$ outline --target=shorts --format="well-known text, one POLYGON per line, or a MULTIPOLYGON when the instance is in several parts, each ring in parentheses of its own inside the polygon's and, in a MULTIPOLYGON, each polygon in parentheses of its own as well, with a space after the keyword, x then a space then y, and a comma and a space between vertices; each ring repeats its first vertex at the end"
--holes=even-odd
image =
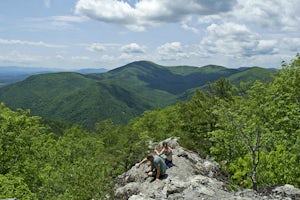
POLYGON ((166 159, 165 162, 165 163, 169 169, 170 168, 173 166, 172 159, 171 161, 166 159))
MULTIPOLYGON (((152 172, 152 177, 156 177, 157 173, 157 170, 155 168, 152 172)), ((160 175, 159 178, 160 179, 164 177, 164 175, 160 175)))

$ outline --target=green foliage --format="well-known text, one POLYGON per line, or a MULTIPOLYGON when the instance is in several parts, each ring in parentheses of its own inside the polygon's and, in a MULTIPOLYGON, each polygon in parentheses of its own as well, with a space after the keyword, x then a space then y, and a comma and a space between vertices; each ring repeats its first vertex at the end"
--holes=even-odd
POLYGON ((104 195, 112 192, 109 189, 112 182, 109 177, 110 169, 105 160, 102 160, 104 149, 102 141, 95 136, 76 127, 73 127, 65 132, 63 136, 59 138, 53 152, 49 155, 50 163, 44 170, 42 175, 44 176, 46 181, 40 189, 39 194, 39 199, 82 199, 103 198, 104 195), (57 194, 59 198, 56 198, 57 194))
POLYGON ((280 184, 280 185, 288 183, 293 183, 297 187, 299 187, 299 177, 300 173, 299 160, 299 155, 295 154, 295 152, 291 153, 284 145, 279 145, 272 151, 267 154, 262 155, 260 168, 258 170, 261 172, 259 177, 261 185, 276 185, 280 184))
POLYGON ((32 200, 37 199, 35 195, 30 190, 27 185, 22 178, 16 177, 9 175, 4 175, 0 174, 0 197, 1 199, 8 198, 14 198, 28 200, 32 200))
MULTIPOLYGON (((40 180, 37 175, 44 164, 42 160, 39 160, 41 153, 42 146, 49 140, 51 140, 51 134, 45 134, 47 130, 44 126, 40 124, 40 117, 29 117, 29 111, 24 111, 14 112, 5 107, 2 103, 0 106, 0 160, 1 158, 0 174, 7 176, 9 173, 12 180, 23 180, 29 187, 33 191, 38 187, 40 180)), ((16 189, 16 195, 18 192, 16 189)))
POLYGON ((245 154, 244 158, 240 157, 233 162, 230 163, 230 172, 233 174, 230 179, 234 185, 238 185, 244 187, 244 188, 248 188, 252 187, 252 183, 250 178, 249 175, 251 172, 250 170, 252 166, 251 154, 245 154))
POLYGON ((179 111, 181 119, 183 123, 182 129, 187 133, 184 141, 189 142, 188 147, 198 152, 203 156, 209 155, 209 150, 212 144, 208 133, 216 129, 216 124, 219 119, 218 112, 223 108, 225 109, 232 104, 233 98, 233 93, 236 88, 226 79, 223 78, 218 80, 214 83, 208 83, 208 92, 196 91, 191 101, 184 103, 179 104, 179 111))
MULTIPOLYGON (((97 122, 108 119, 112 119, 114 123, 125 124, 134 118, 141 115, 145 110, 158 109, 189 99, 188 93, 193 91, 197 88, 203 88, 208 81, 213 82, 222 77, 228 77, 235 74, 245 73, 242 79, 246 79, 250 76, 260 80, 269 75, 274 70, 267 70, 258 77, 253 73, 246 73, 238 69, 228 69, 224 67, 211 65, 202 67, 193 67, 187 66, 169 67, 161 66, 151 62, 145 61, 141 61, 131 63, 122 67, 104 73, 84 75, 77 73, 52 73, 32 76, 23 81, 0 88, 0 101, 5 102, 8 107, 12 109, 22 108, 23 109, 30 109, 32 114, 40 116, 48 120, 58 121, 58 123, 78 124, 92 130, 97 122)), ((236 80, 233 76, 232 80, 236 80)))
POLYGON ((246 94, 242 92, 243 96, 239 97, 234 97, 234 103, 230 106, 217 110, 218 117, 217 130, 210 133, 211 141, 215 144, 211 148, 211 152, 217 160, 221 161, 225 159, 229 162, 223 167, 232 175, 231 178, 234 184, 239 184, 245 187, 251 186, 254 189, 258 189, 268 185, 289 183, 299 187, 299 155, 300 111, 299 101, 300 94, 299 85, 300 81, 299 54, 296 59, 289 64, 284 63, 283 68, 274 79, 274 81, 269 83, 255 82, 246 94))
POLYGON ((155 141, 161 141, 176 134, 176 132, 179 128, 180 124, 180 120, 177 113, 176 112, 176 108, 174 107, 169 107, 162 110, 148 111, 144 112, 143 116, 137 121, 135 123, 134 127, 139 127, 138 129, 150 138, 155 138, 155 141))
POLYGON ((232 100, 233 96, 233 94, 237 89, 237 88, 233 86, 229 80, 224 78, 222 78, 213 83, 208 83, 208 86, 209 92, 212 96, 217 97, 221 99, 228 100, 228 101, 232 100))
POLYGON ((104 159, 108 154, 99 135, 95 135, 85 131, 77 127, 73 127, 64 131, 62 135, 58 137, 50 132, 48 127, 44 125, 39 117, 31 117, 29 111, 12 112, 1 103, 0 108, 0 155, 1 162, 0 171, 0 177, 1 185, 0 190, 4 197, 16 197, 22 199, 101 199, 113 192, 112 189, 113 181, 109 175, 112 173, 111 163, 104 159))
MULTIPOLYGON (((130 120, 127 114, 133 116, 147 108, 154 108, 160 100, 153 96, 153 102, 148 104, 151 95, 164 93, 160 98, 166 98, 167 103, 176 96, 160 89, 154 83, 155 72, 151 80, 141 79, 146 70, 157 70, 170 76, 191 76, 193 72, 182 73, 182 68, 167 69, 147 62, 137 63, 130 67, 126 66, 104 75, 83 76, 78 74, 55 74, 54 77, 60 77, 58 83, 52 83, 52 76, 45 76, 46 84, 54 84, 54 88, 48 92, 58 95, 52 101, 62 103, 59 108, 67 119, 66 113, 73 109, 72 117, 68 120, 74 122, 78 120, 90 127, 94 127, 93 132, 89 132, 78 126, 72 126, 45 120, 40 117, 32 116, 29 110, 10 111, 4 104, 0 104, 0 198, 39 199, 103 199, 113 195, 114 178, 129 169, 149 151, 148 146, 150 141, 157 142, 173 136, 180 136, 180 145, 198 152, 203 156, 210 155, 223 164, 223 168, 232 184, 250 188, 259 189, 265 186, 289 183, 299 187, 300 183, 299 151, 300 147, 300 66, 300 55, 290 63, 283 63, 283 67, 273 81, 265 83, 259 81, 243 83, 239 90, 227 79, 220 79, 206 87, 206 91, 196 91, 191 100, 164 108, 144 112, 141 117, 132 119, 124 127, 103 113, 112 113, 122 119, 130 120), (152 86, 147 88, 146 93, 155 88, 156 91, 142 98, 138 93, 148 84, 152 86), (124 82, 128 74, 135 79, 126 88, 124 82), (126 75, 114 84, 113 82, 124 70, 126 75), (56 90, 60 84, 65 85, 61 93, 56 90), (121 109, 115 109, 107 106, 111 102, 121 109), (67 83, 78 80, 71 88, 67 83), (115 100, 118 95, 122 95, 123 101, 115 100), (98 102, 104 102, 105 107, 100 106, 98 102), (72 104, 69 100, 76 99, 72 104), (65 101, 60 101, 62 96, 65 101)), ((43 101, 47 91, 42 91, 41 103, 36 95, 34 100, 28 97, 35 93, 31 89, 28 96, 23 92, 24 98, 29 103, 33 101, 53 108, 58 104, 43 101)), ((231 73, 220 67, 209 66, 202 69, 208 74, 218 72, 231 73)), ((165 82, 159 87, 164 87, 167 91, 169 86, 165 82)), ((25 82, 35 81, 37 77, 28 78, 25 82)), ((12 88, 4 87, 8 92, 12 88)), ((49 109, 48 114, 54 110, 49 109)))
POLYGON ((150 137, 142 131, 141 127, 133 122, 126 126, 122 127, 118 125, 113 124, 112 120, 105 120, 97 123, 95 131, 99 136, 103 142, 106 154, 103 155, 103 159, 109 163, 111 170, 111 176, 115 177, 116 176, 131 168, 133 164, 144 157, 146 152, 148 149, 148 142, 150 141, 150 137))
POLYGON ((184 103, 179 104, 179 115, 182 122, 182 129, 186 134, 183 135, 183 145, 187 145, 187 148, 198 152, 204 156, 208 153, 208 146, 210 146, 210 141, 206 138, 208 137, 207 133, 213 130, 216 122, 216 117, 213 112, 214 108, 214 100, 209 97, 208 94, 197 90, 195 94, 190 102, 184 103))
MULTIPOLYGON (((238 127, 240 124, 234 121, 239 117, 239 113, 234 112, 241 107, 241 99, 237 98, 229 108, 228 105, 224 104, 219 107, 215 113, 218 117, 218 122, 216 123, 216 127, 214 131, 210 132, 209 137, 213 144, 210 148, 211 155, 215 155, 218 161, 226 161, 225 169, 229 171, 229 166, 232 162, 246 153, 246 149, 242 143, 240 138, 241 136, 237 133, 239 132, 238 127)), ((241 116, 240 119, 244 119, 241 116)))

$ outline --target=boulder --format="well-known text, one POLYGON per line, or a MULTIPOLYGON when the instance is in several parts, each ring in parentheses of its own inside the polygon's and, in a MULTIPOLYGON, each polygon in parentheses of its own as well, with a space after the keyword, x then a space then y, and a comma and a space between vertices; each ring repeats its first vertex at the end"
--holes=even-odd
MULTIPOLYGON (((156 199, 165 200, 192 200, 196 199, 215 200, 223 199, 242 200, 261 200, 272 199, 276 200, 287 199, 300 199, 300 189, 294 187, 289 185, 274 188, 270 193, 258 193, 250 189, 237 191, 228 191, 227 186, 221 179, 221 168, 218 163, 208 158, 204 159, 197 154, 178 145, 178 138, 174 137, 166 140, 173 149, 173 160, 174 166, 168 169, 165 177, 161 181, 157 181, 150 177, 147 177, 146 171, 148 171, 150 167, 148 163, 141 165, 139 169, 134 166, 128 171, 117 177, 115 188, 115 198, 122 200, 152 200, 156 199)), ((152 149, 161 147, 162 142, 151 146, 152 149)))

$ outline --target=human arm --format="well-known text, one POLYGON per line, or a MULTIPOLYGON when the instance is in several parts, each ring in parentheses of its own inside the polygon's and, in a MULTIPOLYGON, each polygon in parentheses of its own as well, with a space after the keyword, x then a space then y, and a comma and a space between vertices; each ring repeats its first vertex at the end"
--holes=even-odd
POLYGON ((164 149, 163 148, 160 152, 156 150, 155 151, 158 156, 162 155, 164 153, 164 149))
POLYGON ((148 161, 147 158, 144 158, 144 159, 140 161, 140 162, 135 165, 137 169, 138 168, 139 168, 141 164, 142 164, 148 161))

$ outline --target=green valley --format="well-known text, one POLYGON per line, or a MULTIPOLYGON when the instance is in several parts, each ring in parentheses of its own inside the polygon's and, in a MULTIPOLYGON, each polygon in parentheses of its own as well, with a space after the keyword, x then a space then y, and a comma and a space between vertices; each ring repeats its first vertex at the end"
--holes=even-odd
POLYGON ((46 119, 82 125, 88 128, 93 128, 95 123, 107 119, 112 119, 115 123, 124 124, 143 113, 146 110, 162 108, 188 99, 193 91, 198 88, 202 88, 209 82, 214 82, 221 78, 227 78, 237 85, 242 81, 266 80, 270 80, 271 74, 275 74, 276 70, 257 68, 259 67, 252 68, 230 69, 220 66, 210 65, 202 67, 182 66, 177 66, 171 67, 163 66, 147 61, 137 61, 104 73, 83 74, 72 72, 63 72, 34 75, 22 81, 12 84, 0 88, 0 101, 5 103, 9 108, 16 110, 18 108, 29 109, 33 115, 41 116, 46 119))

